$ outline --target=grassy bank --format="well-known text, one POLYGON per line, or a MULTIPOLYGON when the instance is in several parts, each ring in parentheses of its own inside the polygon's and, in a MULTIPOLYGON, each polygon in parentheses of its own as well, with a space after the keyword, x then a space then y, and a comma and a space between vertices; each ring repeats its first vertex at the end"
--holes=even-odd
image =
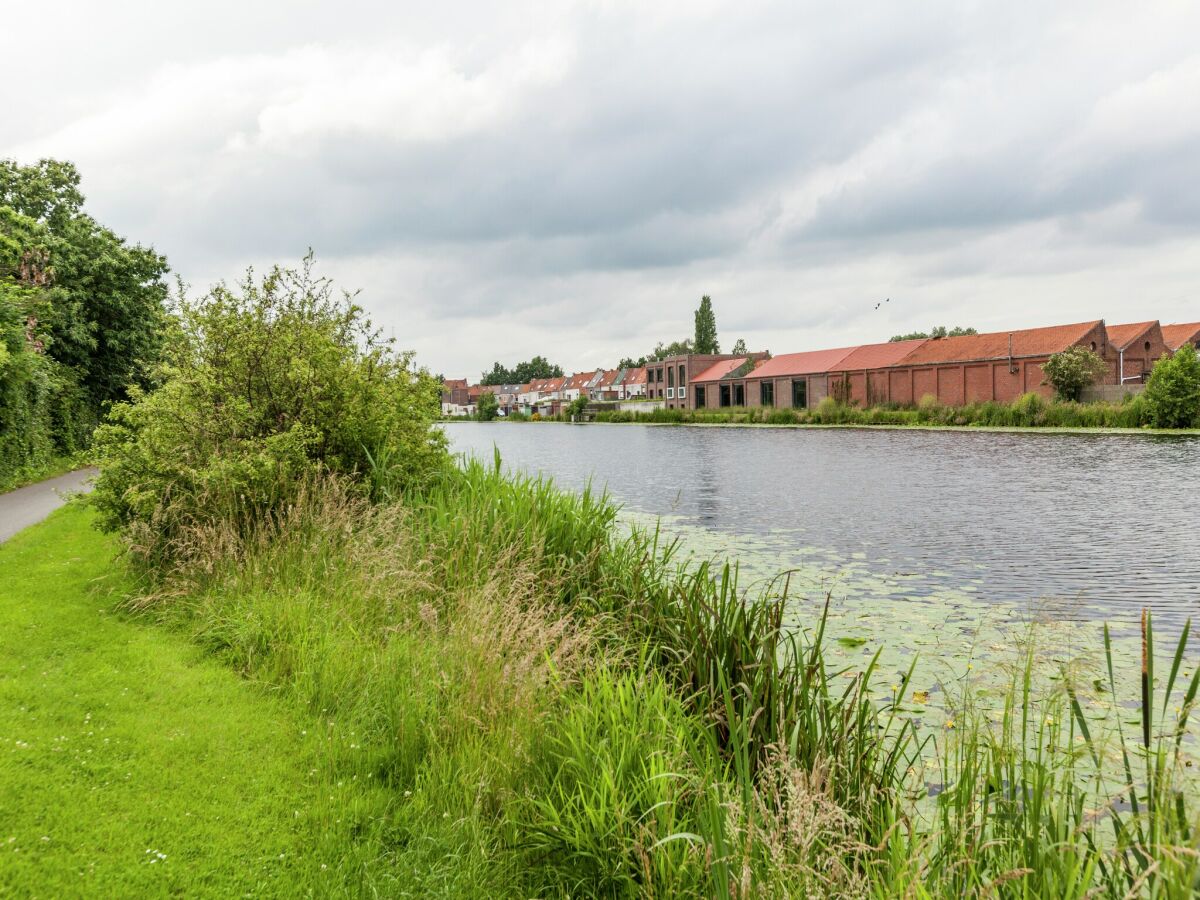
POLYGON ((827 665, 820 615, 799 630, 785 627, 786 578, 747 592, 727 566, 681 565, 653 533, 618 536, 612 506, 600 496, 563 494, 543 482, 513 481, 475 463, 426 490, 373 506, 331 481, 312 483, 290 510, 240 534, 217 522, 192 528, 178 566, 141 594, 140 613, 184 631, 231 668, 274 689, 349 738, 329 749, 330 778, 381 785, 363 840, 378 871, 413 895, 496 896, 1190 896, 1197 872, 1197 809, 1185 735, 1198 683, 1180 649, 1165 672, 1126 684, 1119 672, 1079 680, 1068 670, 1040 672, 1032 652, 1014 669, 1009 689, 983 704, 967 690, 952 696, 950 726, 931 731, 920 724, 928 696, 909 690, 913 672, 880 675, 876 658, 845 672, 827 665))
POLYGON ((134 586, 121 566, 112 563, 118 544, 93 530, 91 514, 77 504, 0 546, 0 864, 0 894, 7 896, 88 897, 358 895, 391 884, 370 865, 384 856, 369 824, 381 788, 339 780, 329 766, 330 748, 353 740, 325 720, 292 709, 236 676, 184 636, 133 621, 119 610, 134 586))
POLYGON ((1047 400, 1036 394, 1027 394, 1011 403, 981 402, 958 406, 946 406, 927 399, 915 407, 878 406, 866 408, 839 403, 829 397, 811 409, 756 407, 688 410, 661 409, 642 412, 602 411, 595 418, 602 422, 804 425, 857 426, 1039 428, 1136 429, 1150 427, 1151 415, 1146 403, 1139 395, 1120 403, 1076 403, 1047 400))

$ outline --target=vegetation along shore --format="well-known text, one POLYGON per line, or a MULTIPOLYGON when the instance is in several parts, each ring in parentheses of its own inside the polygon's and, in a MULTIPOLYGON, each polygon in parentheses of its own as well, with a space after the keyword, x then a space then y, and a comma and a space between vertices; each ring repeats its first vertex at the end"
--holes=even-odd
POLYGON ((0 781, 0 890, 15 892, 498 897, 1191 897, 1200 882, 1200 818, 1191 721, 1200 681, 1186 628, 1159 654, 1151 618, 1142 619, 1140 667, 1128 668, 1106 635, 1103 669, 1092 673, 1039 652, 1035 636, 1014 659, 1003 689, 949 688, 934 718, 915 656, 903 672, 882 672, 878 654, 847 667, 828 652, 828 598, 794 596, 787 573, 747 585, 733 562, 691 560, 655 528, 622 529, 609 497, 503 472, 499 461, 454 460, 438 425, 440 382, 398 351, 308 261, 175 301, 140 375, 86 414, 102 417, 89 450, 100 470, 94 493, 0 551, 0 619, 27 639, 4 656, 0 781))

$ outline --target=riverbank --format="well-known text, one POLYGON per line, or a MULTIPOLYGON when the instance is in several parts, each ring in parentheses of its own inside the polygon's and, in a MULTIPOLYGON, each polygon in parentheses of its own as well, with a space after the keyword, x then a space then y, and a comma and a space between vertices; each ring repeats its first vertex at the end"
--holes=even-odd
POLYGON ((123 565, 113 562, 121 547, 92 528, 93 516, 81 504, 72 504, 0 546, 0 784, 0 894, 19 896, 293 896, 361 893, 372 832, 358 830, 371 806, 370 791, 329 776, 327 744, 336 732, 322 720, 297 713, 244 679, 188 637, 128 617, 120 608, 137 587, 123 565))
MULTIPOLYGON (((1130 428, 1108 427, 1018 426, 911 424, 840 424, 798 423, 782 424, 762 422, 681 421, 677 422, 651 421, 640 419, 630 420, 599 419, 594 422, 574 422, 552 419, 532 421, 527 419, 517 420, 506 424, 569 425, 610 424, 628 424, 652 427, 721 428, 794 430, 925 431, 940 431, 952 433, 1012 433, 1082 435, 1177 436, 1200 436, 1200 429, 1159 429, 1147 427, 1130 428)), ((443 419, 443 424, 465 421, 460 419, 443 419)), ((505 419, 499 418, 487 424, 505 424, 505 419)))
POLYGON ((491 467, 468 462, 464 470, 423 493, 373 506, 331 482, 313 486, 290 510, 239 539, 215 522, 190 533, 191 561, 164 573, 133 602, 143 616, 192 637, 206 652, 346 736, 328 756, 332 778, 381 785, 370 820, 386 824, 378 870, 414 894, 469 896, 864 896, 1082 896, 1092 889, 1119 896, 1138 885, 1167 897, 1196 878, 1195 780, 1173 748, 1176 729, 1185 734, 1197 684, 1190 665, 1175 665, 1155 696, 1138 701, 1136 686, 1041 670, 1030 651, 1005 687, 982 702, 968 682, 944 688, 945 717, 933 720, 916 658, 903 671, 882 673, 879 656, 831 665, 822 612, 790 624, 787 579, 744 588, 734 567, 696 560, 684 566, 656 532, 618 533, 613 505, 592 493, 566 494, 544 482, 506 478, 491 467), (1147 744, 1125 743, 1138 768, 1138 812, 1108 805, 1127 790, 1095 775, 1119 740, 1100 714, 1132 700, 1147 718, 1147 744))

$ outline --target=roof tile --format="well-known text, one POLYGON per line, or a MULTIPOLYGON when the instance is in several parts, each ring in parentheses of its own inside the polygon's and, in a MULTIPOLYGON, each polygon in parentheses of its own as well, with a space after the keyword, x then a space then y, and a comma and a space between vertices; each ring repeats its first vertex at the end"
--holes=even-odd
POLYGON ((1008 358, 1010 335, 1012 340, 1012 356, 1020 358, 1050 355, 1061 351, 1083 339, 1092 329, 1101 324, 1101 320, 1057 326, 934 339, 927 340, 894 365, 921 365, 1003 359, 1008 358))

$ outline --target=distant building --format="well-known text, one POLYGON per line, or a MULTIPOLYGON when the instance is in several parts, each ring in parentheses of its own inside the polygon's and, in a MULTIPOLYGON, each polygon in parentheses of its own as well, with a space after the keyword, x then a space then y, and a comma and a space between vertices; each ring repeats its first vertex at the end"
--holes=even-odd
POLYGON ((1173 353, 1186 343, 1191 343, 1195 349, 1200 350, 1200 322, 1193 323, 1173 324, 1162 326, 1164 340, 1169 350, 1173 353))

